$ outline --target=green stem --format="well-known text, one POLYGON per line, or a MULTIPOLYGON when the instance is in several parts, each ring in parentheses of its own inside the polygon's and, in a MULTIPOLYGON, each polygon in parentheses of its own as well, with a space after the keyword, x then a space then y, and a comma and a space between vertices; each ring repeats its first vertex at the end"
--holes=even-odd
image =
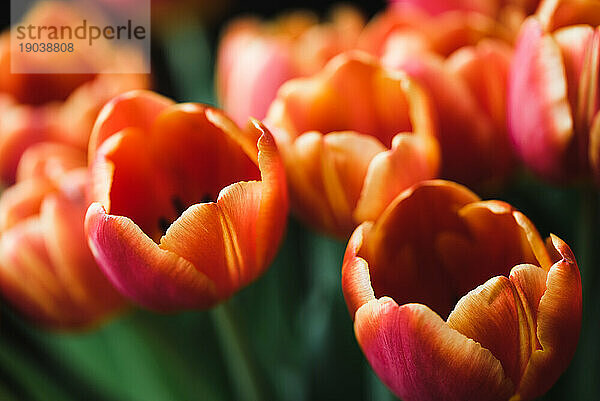
POLYGON ((251 358, 244 338, 240 331, 231 302, 226 302, 213 309, 212 314, 215 325, 230 378, 238 401, 260 401, 263 399, 257 375, 257 371, 251 358))

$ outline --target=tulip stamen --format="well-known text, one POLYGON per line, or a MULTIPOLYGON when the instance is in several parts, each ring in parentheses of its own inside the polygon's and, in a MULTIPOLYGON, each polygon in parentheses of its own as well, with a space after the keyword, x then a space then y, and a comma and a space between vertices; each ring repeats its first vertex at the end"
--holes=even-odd
POLYGON ((169 221, 163 216, 160 216, 158 222, 158 226, 162 234, 164 235, 168 229, 170 225, 169 221))
POLYGON ((201 203, 206 203, 215 202, 215 200, 209 193, 205 193, 201 200, 201 203))
POLYGON ((180 197, 176 196, 172 197, 171 202, 175 211, 176 215, 178 216, 182 215, 186 208, 183 202, 180 197))

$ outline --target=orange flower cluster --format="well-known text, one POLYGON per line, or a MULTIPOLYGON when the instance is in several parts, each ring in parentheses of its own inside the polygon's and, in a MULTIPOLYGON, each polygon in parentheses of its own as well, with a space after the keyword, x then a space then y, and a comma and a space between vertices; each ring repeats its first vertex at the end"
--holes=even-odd
MULTIPOLYGON (((575 258, 567 245, 554 235, 544 243, 530 220, 502 201, 482 201, 466 188, 448 181, 423 181, 440 176, 483 190, 496 188, 510 177, 517 162, 513 147, 540 172, 568 172, 563 164, 596 166, 597 152, 598 62, 595 30, 598 2, 548 1, 521 28, 522 21, 537 8, 538 2, 398 0, 366 24, 353 24, 345 40, 321 33, 322 43, 327 43, 327 58, 305 51, 300 64, 295 56, 303 41, 297 18, 281 19, 273 26, 242 19, 224 35, 219 52, 218 89, 224 108, 238 114, 238 119, 263 115, 280 148, 287 173, 292 210, 310 226, 344 239, 356 228, 349 243, 343 265, 343 289, 355 326, 357 339, 374 370, 395 394, 406 400, 533 399, 549 389, 568 364, 576 348, 581 320, 581 283, 575 258), (306 64, 317 67, 313 72, 302 68, 306 64), (569 27, 577 22, 593 25, 569 27)), ((321 28, 335 33, 329 22, 321 28)))
MULTIPOLYGON (((485 191, 507 181, 516 163, 513 147, 537 171, 554 179, 589 171, 600 176, 598 73, 598 3, 570 0, 544 1, 534 17, 535 2, 466 0, 399 0, 368 23, 354 8, 336 8, 329 21, 320 22, 311 14, 295 12, 268 23, 253 19, 238 19, 224 33, 218 53, 217 90, 225 111, 199 103, 178 103, 145 89, 148 77, 133 75, 11 75, 7 35, 0 38, 0 175, 9 186, 0 197, 0 290, 13 305, 36 322, 59 328, 89 327, 126 306, 128 300, 155 311, 211 308, 259 278, 271 264, 284 234, 290 205, 303 221, 321 231, 349 241, 342 265, 342 287, 359 344, 376 373, 395 394, 406 400, 527 400, 545 393, 567 367, 577 347, 581 321, 581 281, 575 257, 567 245, 553 234, 545 242, 527 217, 503 201, 483 201, 461 183, 485 191)), ((32 21, 75 18, 60 3, 46 3, 27 17, 32 21)), ((102 62, 133 62, 137 56, 115 49, 103 49, 102 62)))
POLYGON ((519 23, 534 5, 502 4, 492 5, 484 1, 452 6, 446 4, 433 12, 433 2, 411 1, 393 5, 366 24, 356 11, 349 9, 337 10, 331 21, 319 24, 302 14, 288 15, 268 24, 249 18, 238 20, 225 32, 221 41, 217 66, 217 89, 224 108, 238 122, 252 116, 265 119, 282 150, 288 176, 293 210, 308 223, 330 234, 346 238, 361 221, 376 218, 393 197, 416 182, 440 176, 485 190, 497 188, 512 173, 515 162, 506 122, 507 86, 514 39, 519 23), (350 160, 355 166, 352 174, 340 172, 350 160), (342 133, 353 140, 335 140, 342 133), (388 157, 375 157, 388 148, 388 157), (324 141, 318 139, 315 133, 322 134, 324 141), (359 62, 370 66, 358 67, 359 62))

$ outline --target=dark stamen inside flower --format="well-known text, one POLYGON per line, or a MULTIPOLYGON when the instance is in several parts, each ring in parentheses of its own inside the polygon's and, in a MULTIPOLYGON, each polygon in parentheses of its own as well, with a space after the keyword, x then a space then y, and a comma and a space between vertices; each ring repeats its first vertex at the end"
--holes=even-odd
POLYGON ((166 217, 160 216, 158 222, 158 226, 160 230, 163 234, 165 234, 170 225, 169 221, 165 218, 166 217))
POLYGON ((176 215, 179 216, 184 212, 186 208, 183 202, 180 197, 176 196, 174 196, 171 201, 172 204, 176 215))
MULTIPOLYGON (((160 216, 158 219, 158 227, 161 233, 164 235, 173 221, 181 216, 190 205, 186 205, 180 196, 175 195, 171 199, 171 203, 174 212, 172 220, 164 216, 160 216)), ((205 193, 198 203, 202 203, 215 202, 215 200, 209 193, 205 193)))
MULTIPOLYGON (((234 183, 261 179, 260 170, 239 144, 209 121, 202 106, 191 106, 169 110, 153 129, 145 135, 128 135, 110 155, 110 161, 115 166, 110 189, 111 213, 130 217, 154 242, 159 243, 172 224, 176 224, 189 208, 202 203, 213 202, 221 190, 234 183)), ((186 225, 200 216, 190 212, 189 219, 180 223, 186 225)), ((202 212, 213 213, 214 208, 210 207, 202 212)))

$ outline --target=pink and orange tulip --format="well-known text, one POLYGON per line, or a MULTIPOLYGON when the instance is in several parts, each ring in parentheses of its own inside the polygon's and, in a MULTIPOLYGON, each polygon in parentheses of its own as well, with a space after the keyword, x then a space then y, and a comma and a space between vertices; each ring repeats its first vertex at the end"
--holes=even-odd
POLYGON ((439 153, 432 113, 428 96, 418 85, 404 74, 382 68, 377 61, 364 53, 350 52, 333 58, 323 70, 314 76, 292 80, 282 86, 268 113, 265 123, 273 132, 284 157, 293 209, 308 223, 327 233, 346 238, 360 222, 376 218, 394 197, 416 182, 436 177, 439 163, 439 153))
POLYGON ((582 293, 580 275, 574 256, 568 246, 556 236, 551 236, 545 243, 529 220, 506 203, 498 201, 482 201, 474 194, 460 185, 440 180, 421 183, 406 191, 395 200, 376 222, 364 222, 354 233, 348 245, 343 263, 342 284, 346 301, 353 319, 356 337, 372 367, 386 385, 403 400, 530 400, 546 392, 568 365, 575 351, 580 331, 582 293))
POLYGON ((90 143, 91 195, 94 202, 87 211, 86 230, 90 246, 100 266, 115 286, 124 294, 139 304, 151 309, 165 311, 210 307, 225 299, 260 276, 272 261, 284 231, 288 209, 288 202, 284 169, 273 136, 256 120, 243 131, 220 111, 200 104, 177 104, 152 92, 134 91, 117 97, 105 106, 96 122, 90 143))
POLYGON ((330 21, 321 23, 312 13, 299 11, 284 15, 273 21, 264 22, 248 17, 239 19, 231 23, 224 32, 219 45, 216 80, 217 93, 224 110, 239 124, 243 124, 251 117, 263 119, 280 86, 287 80, 316 73, 334 56, 354 47, 364 23, 362 15, 352 7, 334 9, 330 21))
POLYGON ((600 183, 600 119, 598 95, 599 62, 598 57, 600 14, 600 3, 593 1, 547 1, 541 5, 536 15, 527 19, 522 28, 517 45, 510 75, 509 102, 510 132, 516 149, 526 164, 539 175, 551 180, 563 182, 573 179, 594 177, 600 183))
MULTIPOLYGON (((146 88, 149 83, 147 74, 105 74, 104 71, 114 71, 119 65, 142 66, 143 56, 130 49, 110 48, 93 48, 92 52, 77 55, 62 53, 25 53, 11 47, 9 32, 4 32, 0 37, 0 179, 4 184, 13 184, 19 159, 25 150, 34 143, 48 141, 66 143, 84 150, 87 145, 92 126, 98 112, 104 103, 117 94, 130 89, 146 88), (46 67, 58 73, 37 74, 11 73, 11 58, 16 58, 20 66, 35 65, 40 68, 46 67), (63 74, 60 68, 66 66, 93 66, 98 73, 78 74, 63 74)), ((58 2, 40 2, 24 19, 23 24, 38 26, 76 26, 82 19, 72 5, 58 2)))
POLYGON ((461 11, 446 12, 433 16, 415 7, 404 5, 400 7, 391 7, 375 18, 368 24, 359 40, 359 47, 380 58, 384 66, 404 71, 429 92, 436 111, 442 157, 441 176, 469 185, 481 187, 496 187, 510 174, 514 165, 514 158, 506 124, 506 90, 512 50, 509 44, 510 31, 493 19, 483 14, 461 11))
POLYGON ((98 267, 88 246, 84 230, 84 219, 88 204, 85 198, 85 190, 87 183, 87 170, 85 166, 85 153, 63 144, 41 143, 27 149, 19 165, 18 182, 5 191, 0 199, 0 287, 4 296, 22 313, 40 324, 54 328, 70 329, 86 327, 96 324, 124 307, 126 302, 111 285, 98 267))

